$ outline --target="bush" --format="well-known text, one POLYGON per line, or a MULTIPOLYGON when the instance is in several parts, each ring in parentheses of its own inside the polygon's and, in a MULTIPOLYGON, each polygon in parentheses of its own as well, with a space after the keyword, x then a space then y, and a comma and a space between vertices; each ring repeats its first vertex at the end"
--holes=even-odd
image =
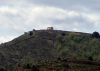
POLYGON ((93 32, 92 37, 99 38, 99 33, 97 32, 93 32))
POLYGON ((33 64, 32 69, 32 71, 39 71, 39 69, 35 66, 33 64))
POLYGON ((64 33, 62 33, 62 36, 66 36, 66 34, 64 33))
POLYGON ((0 71, 4 71, 4 69, 2 68, 0 68, 0 71))
POLYGON ((29 35, 32 36, 33 34, 32 30, 31 32, 30 30, 29 35))
POLYGON ((31 68, 29 63, 28 65, 27 63, 26 68, 29 69, 31 68))
POLYGON ((88 60, 93 61, 93 57, 91 55, 90 57, 89 55, 88 60))

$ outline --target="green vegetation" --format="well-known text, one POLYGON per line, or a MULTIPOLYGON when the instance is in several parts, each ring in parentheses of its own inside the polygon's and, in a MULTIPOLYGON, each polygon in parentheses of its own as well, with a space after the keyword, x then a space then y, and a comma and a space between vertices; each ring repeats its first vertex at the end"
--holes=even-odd
POLYGON ((99 53, 100 49, 100 39, 98 38, 91 37, 91 35, 82 35, 78 33, 79 34, 74 33, 71 33, 67 34, 67 35, 63 37, 61 34, 57 36, 56 45, 57 50, 61 57, 62 56, 66 57, 69 58, 67 57, 78 59, 87 59, 98 61, 100 61, 100 51, 99 53), (90 58, 91 56, 91 59, 90 58))
MULTIPOLYGON (((72 60, 70 59, 79 60, 87 60, 92 62, 95 61, 99 62, 100 60, 100 36, 98 32, 93 32, 93 34, 86 33, 70 32, 65 31, 51 30, 34 30, 36 31, 31 31, 20 36, 21 37, 15 38, 15 39, 11 41, 0 45, 0 66, 9 71, 18 71, 17 64, 23 64, 28 65, 26 64, 43 65, 47 66, 50 65, 54 61, 58 61, 58 64, 53 64, 58 66, 60 65, 63 65, 63 63, 59 63, 58 58, 64 59, 68 60, 66 59, 72 60)), ((77 64, 76 67, 76 71, 82 71, 81 65, 82 65, 84 69, 84 64, 77 64)), ((69 69, 69 71, 73 71, 73 64, 68 63, 69 69)), ((27 71, 28 71, 28 69, 24 69, 27 71)), ((90 66, 89 71, 90 71, 90 67, 91 68, 90 66)), ((87 70, 87 65, 86 68, 87 70)), ((63 70, 65 69, 64 67, 63 70)), ((62 60, 61 62, 63 62, 62 60)), ((62 69, 61 67, 60 69, 62 69)))

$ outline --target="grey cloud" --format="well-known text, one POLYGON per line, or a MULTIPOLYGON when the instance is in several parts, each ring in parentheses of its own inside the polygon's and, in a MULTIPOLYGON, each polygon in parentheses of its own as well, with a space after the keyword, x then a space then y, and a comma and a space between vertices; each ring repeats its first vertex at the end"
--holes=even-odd
MULTIPOLYGON (((81 32, 91 32, 97 30, 99 31, 100 29, 99 25, 100 21, 99 12, 98 14, 100 6, 99 4, 100 2, 99 0, 19 0, 21 1, 13 0, 11 3, 11 0, 5 0, 5 2, 1 3, 0 2, 0 7, 3 6, 4 6, 5 9, 6 5, 8 8, 6 9, 1 13, 0 14, 0 20, 1 18, 0 25, 1 25, 0 30, 2 30, 0 34, 2 36, 7 35, 10 36, 10 34, 13 35, 17 36, 21 34, 23 34, 23 32, 31 30, 34 28, 39 29, 43 29, 49 26, 51 26, 55 27, 55 29, 67 30, 72 31, 76 31, 74 30, 81 32), (12 13, 15 12, 12 10, 17 10, 16 13, 12 13), (94 24, 99 23, 96 25, 94 24), (96 15, 96 19, 95 17, 96 15), (4 12, 5 11, 7 12, 4 12), (9 32, 11 33, 8 33, 9 32), (2 34, 3 32, 3 35, 2 34)), ((5 40, 4 37, 3 38, 3 40, 5 40)), ((13 38, 15 36, 11 37, 13 38)))
POLYGON ((90 13, 88 12, 99 13, 100 11, 100 0, 31 0, 28 2, 33 2, 31 3, 35 4, 33 3, 41 5, 50 6, 56 7, 68 10, 72 10, 81 12, 85 12, 90 13))
POLYGON ((40 4, 44 5, 55 6, 63 8, 67 9, 66 8, 70 9, 73 8, 77 7, 75 8, 80 8, 81 6, 84 7, 94 9, 98 8, 97 9, 99 8, 100 10, 100 6, 99 3, 100 5, 100 0, 30 0, 29 2, 40 4))

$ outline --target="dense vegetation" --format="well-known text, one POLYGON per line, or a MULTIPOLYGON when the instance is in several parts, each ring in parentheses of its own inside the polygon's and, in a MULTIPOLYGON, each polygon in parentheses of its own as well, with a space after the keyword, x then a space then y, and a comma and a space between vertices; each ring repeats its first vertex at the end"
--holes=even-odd
POLYGON ((57 59, 61 58, 61 60, 66 59, 72 60, 70 59, 79 60, 84 60, 95 61, 99 62, 100 60, 100 36, 98 32, 93 32, 93 34, 86 33, 72 32, 56 30, 33 30, 35 31, 26 32, 22 35, 9 42, 5 43, 0 45, 0 64, 1 68, 2 68, 6 69, 10 71, 14 70, 15 71, 16 69, 16 65, 21 64, 25 64, 29 67, 27 64, 35 64, 33 65, 42 64, 49 64, 48 62, 56 61, 57 59))
MULTIPOLYGON (((59 55, 64 56, 64 58, 67 57, 69 57, 77 59, 84 59, 91 60, 100 61, 100 51, 99 53, 100 49, 100 43, 99 45, 100 41, 100 39, 99 39, 97 34, 94 38, 91 34, 87 35, 82 35, 78 33, 79 34, 75 33, 69 33, 68 35, 64 36, 61 35, 57 36, 56 47, 58 51, 59 55)), ((95 34, 94 32, 93 35, 95 34)))

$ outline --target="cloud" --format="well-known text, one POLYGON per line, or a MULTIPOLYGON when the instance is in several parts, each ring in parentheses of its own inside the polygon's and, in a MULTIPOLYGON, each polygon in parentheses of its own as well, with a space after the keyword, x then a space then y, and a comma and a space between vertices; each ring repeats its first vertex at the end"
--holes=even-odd
POLYGON ((14 36, 1 36, 0 39, 0 43, 3 43, 11 40, 16 37, 14 36))
POLYGON ((0 9, 0 13, 4 14, 7 13, 16 14, 17 12, 17 10, 13 8, 6 6, 1 6, 0 9))
POLYGON ((100 5, 97 3, 100 1, 94 0, 96 1, 90 0, 92 1, 88 0, 87 1, 79 0, 75 1, 71 0, 53 0, 48 1, 44 0, 11 0, 2 0, 4 1, 0 1, 0 34, 1 38, 0 42, 5 41, 11 40, 13 38, 20 35, 24 32, 32 30, 33 28, 38 29, 44 29, 49 26, 53 26, 56 29, 67 30, 71 31, 86 32, 92 32, 96 30, 99 31, 100 29, 99 25, 100 21, 100 16, 98 12, 99 10, 94 9, 96 8, 100 8, 100 5), (91 3, 86 3, 89 1, 91 3), (98 7, 96 6, 97 4, 98 6, 98 7), (11 38, 9 37, 12 36, 11 38), (5 38, 6 37, 8 38, 5 38))

